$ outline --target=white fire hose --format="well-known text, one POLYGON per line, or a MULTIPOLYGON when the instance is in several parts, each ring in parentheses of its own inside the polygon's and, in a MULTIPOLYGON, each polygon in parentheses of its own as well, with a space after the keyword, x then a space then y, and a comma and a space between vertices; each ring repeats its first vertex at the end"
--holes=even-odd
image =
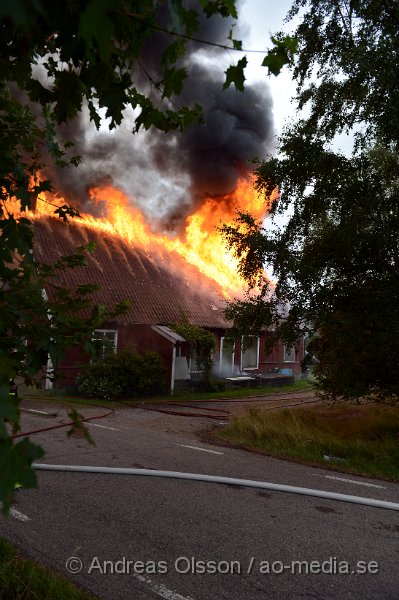
POLYGON ((201 474, 147 469, 86 466, 64 465, 56 465, 36 463, 32 465, 36 470, 112 474, 143 476, 178 479, 247 487, 309 496, 345 502, 372 507, 399 511, 399 503, 356 496, 314 489, 243 479, 201 474))

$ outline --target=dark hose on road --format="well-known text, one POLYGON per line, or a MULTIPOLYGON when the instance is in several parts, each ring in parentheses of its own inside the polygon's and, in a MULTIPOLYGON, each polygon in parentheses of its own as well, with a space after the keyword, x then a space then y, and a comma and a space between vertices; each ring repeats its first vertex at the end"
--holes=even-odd
MULTIPOLYGON (((74 426, 74 422, 70 421, 69 422, 55 425, 26 432, 21 432, 11 436, 13 440, 20 437, 24 437, 55 429, 74 426)), ((85 418, 80 420, 81 423, 90 421, 96 419, 100 419, 109 416, 115 412, 113 408, 106 413, 85 418)))

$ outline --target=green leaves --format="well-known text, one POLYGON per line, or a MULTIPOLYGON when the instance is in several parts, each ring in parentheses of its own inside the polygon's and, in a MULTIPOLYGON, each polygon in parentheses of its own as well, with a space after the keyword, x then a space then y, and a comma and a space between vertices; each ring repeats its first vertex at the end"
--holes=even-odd
POLYGON ((184 56, 186 49, 185 41, 181 39, 178 39, 173 42, 167 46, 166 50, 163 52, 161 62, 162 60, 162 64, 167 65, 175 64, 178 60, 184 56))
POLYGON ((31 467, 32 462, 42 457, 44 453, 40 447, 30 442, 29 439, 24 439, 14 445, 11 439, 0 435, 0 501, 2 502, 3 512, 7 512, 14 497, 15 485, 18 483, 27 488, 37 487, 37 479, 34 471, 31 467))
POLYGON ((123 116, 123 111, 129 102, 128 92, 131 85, 131 81, 130 74, 126 73, 119 79, 115 78, 109 83, 108 88, 104 90, 99 103, 100 107, 107 107, 105 118, 110 118, 111 120, 109 127, 111 130, 121 123, 123 116))
POLYGON ((35 79, 31 79, 27 85, 27 90, 30 98, 33 102, 37 102, 43 105, 51 101, 51 91, 43 86, 39 81, 35 79))
POLYGON ((244 91, 244 82, 245 80, 244 69, 247 65, 247 59, 245 56, 239 60, 236 65, 232 65, 225 71, 226 75, 226 79, 222 89, 228 88, 233 83, 236 89, 242 92, 244 91))
POLYGON ((298 39, 287 35, 287 36, 280 40, 272 36, 271 39, 275 46, 265 57, 262 62, 262 66, 267 67, 273 75, 277 76, 285 65, 291 63, 293 56, 298 52, 298 39))
MULTIPOLYGON (((47 0, 41 0, 28 8, 25 2, 17 2, 13 9, 4 9, 18 30, 22 26, 29 32, 20 37, 12 35, 12 27, 6 46, 6 60, 0 63, 0 76, 15 82, 28 92, 30 99, 51 113, 58 123, 64 123, 75 117, 86 102, 92 120, 99 129, 103 115, 103 107, 111 129, 116 128, 122 121, 124 109, 130 104, 133 108, 139 104, 142 110, 135 132, 142 126, 147 129, 153 126, 165 131, 185 127, 198 112, 197 107, 187 106, 179 107, 163 101, 180 95, 192 65, 183 63, 187 39, 192 38, 198 30, 201 14, 210 19, 217 15, 233 20, 228 37, 234 50, 242 51, 242 41, 232 35, 238 16, 235 0, 200 0, 198 8, 187 8, 182 0, 170 0, 166 3, 150 0, 145 0, 133 6, 120 0, 89 0, 83 3, 71 2, 55 7, 47 0), (158 31, 169 32, 176 36, 163 52, 155 75, 146 68, 141 55, 150 38, 158 31), (133 80, 139 70, 144 72, 152 91, 133 80), (32 78, 31 63, 39 64, 43 75, 39 81, 32 78), (154 94, 154 88, 160 93, 154 94)), ((272 38, 276 47, 262 62, 276 75, 296 51, 296 41, 289 36, 282 39, 272 38)), ((243 57, 227 69, 224 89, 234 85, 239 92, 244 90, 247 57, 243 57)), ((57 156, 58 146, 53 143, 52 152, 58 166, 63 166, 61 156, 57 156)))
POLYGON ((68 222, 68 218, 80 217, 80 213, 79 210, 69 205, 65 204, 60 206, 54 211, 54 214, 58 216, 59 218, 63 219, 64 222, 68 222))
MULTIPOLYGON (((5 425, 5 422, 9 423, 14 434, 18 430, 19 420, 18 402, 16 396, 9 393, 10 389, 10 386, 4 384, 0 386, 0 439, 3 437, 7 437, 7 433, 5 425)), ((1 371, 0 373, 1 381, 6 381, 10 379, 10 365, 7 369, 3 362, 1 366, 1 371)))
POLYGON ((83 434, 84 437, 89 444, 95 445, 95 444, 87 428, 82 421, 83 416, 74 409, 68 412, 68 416, 71 420, 73 426, 67 431, 67 436, 70 437, 77 434, 83 434))
MULTIPOLYGON (((366 147, 376 135, 388 145, 392 139, 395 145, 399 146, 399 112, 397 98, 399 86, 397 36, 397 26, 399 18, 399 6, 395 3, 356 3, 349 7, 343 0, 322 4, 315 0, 306 0, 296 32, 299 42, 299 50, 295 66, 295 76, 300 86, 299 107, 306 105, 311 112, 306 128, 314 134, 316 130, 330 140, 339 132, 351 130, 359 124, 355 134, 358 145, 366 147), (310 73, 317 73, 317 83, 308 79, 310 73)), ((292 18, 300 11, 298 2, 292 9, 292 18)))
POLYGON ((180 0, 168 0, 170 17, 173 31, 180 32, 184 29, 188 37, 198 30, 199 23, 197 11, 190 9, 186 9, 180 0))
POLYGON ((101 59, 105 62, 109 61, 113 47, 114 24, 110 17, 110 12, 116 9, 118 3, 114 0, 90 0, 80 18, 78 32, 85 42, 86 47, 85 54, 89 60, 93 52, 92 47, 94 44, 100 55, 101 59))
POLYGON ((82 105, 82 101, 86 91, 85 87, 82 80, 74 70, 60 70, 57 74, 53 88, 51 100, 55 102, 54 113, 58 123, 62 123, 72 119, 80 110, 82 105))
POLYGON ((12 20, 16 25, 24 30, 29 30, 34 22, 38 15, 42 15, 44 11, 41 0, 33 0, 29 2, 25 0, 16 0, 12 2, 2 2, 0 6, 0 19, 6 17, 12 20))
POLYGON ((204 11, 208 18, 215 14, 220 14, 224 17, 228 17, 230 16, 237 20, 238 15, 234 0, 199 0, 200 5, 203 7, 204 11))
POLYGON ((163 88, 163 97, 171 98, 174 95, 179 95, 183 88, 183 84, 186 77, 187 73, 185 68, 171 68, 164 71, 163 88))
POLYGON ((233 29, 231 29, 228 36, 228 39, 232 42, 233 46, 234 49, 240 51, 242 50, 242 41, 237 39, 234 39, 233 36, 233 29))

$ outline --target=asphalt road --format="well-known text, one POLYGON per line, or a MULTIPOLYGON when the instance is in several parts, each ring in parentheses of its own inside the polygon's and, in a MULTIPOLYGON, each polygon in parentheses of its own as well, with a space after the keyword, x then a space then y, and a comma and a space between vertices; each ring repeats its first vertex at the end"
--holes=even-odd
MULTIPOLYGON (((104 599, 153 599, 184 600, 308 598, 399 599, 399 512, 309 497, 216 484, 131 476, 46 472, 38 472, 39 490, 19 490, 17 503, 8 519, 0 517, 0 535, 11 540, 27 554, 56 569, 69 577, 104 599)), ((292 463, 204 442, 198 435, 218 422, 162 414, 123 407, 117 413, 87 425, 97 445, 91 446, 81 437, 66 438, 64 429, 39 433, 34 439, 46 449, 45 463, 147 468, 219 475, 306 487, 399 502, 398 485, 292 463)), ((23 426, 25 431, 55 424, 66 417, 62 410, 55 416, 31 411, 51 412, 49 404, 37 402, 24 403, 23 426)), ((103 409, 85 407, 82 411, 87 416, 102 413, 103 409)))

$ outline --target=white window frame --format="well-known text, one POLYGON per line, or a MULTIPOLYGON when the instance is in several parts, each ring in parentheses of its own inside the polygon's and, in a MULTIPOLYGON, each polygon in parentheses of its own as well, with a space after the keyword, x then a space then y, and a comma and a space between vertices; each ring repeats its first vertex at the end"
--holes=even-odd
MULTIPOLYGON (((112 329, 97 329, 93 331, 92 341, 99 338, 94 337, 96 333, 104 334, 109 333, 113 333, 114 335, 114 346, 113 350, 115 354, 117 352, 118 342, 118 330, 112 329)), ((103 351, 103 356, 96 356, 97 359, 103 360, 106 356, 103 351)))
POLYGON ((288 352, 287 347, 285 343, 283 347, 284 349, 284 353, 283 362, 293 363, 297 362, 296 357, 296 349, 295 345, 291 347, 289 351, 288 352), (290 358, 292 357, 292 352, 294 355, 294 359, 290 358))
POLYGON ((247 336, 242 336, 241 339, 241 350, 240 365, 241 371, 246 370, 244 371, 248 371, 252 370, 253 371, 258 370, 259 366, 259 358, 260 340, 259 336, 251 335, 247 336), (244 367, 243 364, 243 354, 244 356, 245 352, 243 349, 244 343, 244 339, 249 337, 251 338, 255 338, 257 342, 256 357, 256 366, 250 367, 244 367))
MULTIPOLYGON (((225 336, 220 337, 220 348, 219 357, 220 373, 224 372, 223 371, 223 356, 224 342, 227 338, 227 340, 231 340, 232 339, 225 336)), ((233 375, 234 371, 234 367, 235 349, 235 342, 234 340, 231 346, 231 372, 233 375)))
POLYGON ((189 372, 192 373, 202 373, 201 369, 198 368, 197 357, 196 352, 194 348, 190 348, 189 363, 189 372))

